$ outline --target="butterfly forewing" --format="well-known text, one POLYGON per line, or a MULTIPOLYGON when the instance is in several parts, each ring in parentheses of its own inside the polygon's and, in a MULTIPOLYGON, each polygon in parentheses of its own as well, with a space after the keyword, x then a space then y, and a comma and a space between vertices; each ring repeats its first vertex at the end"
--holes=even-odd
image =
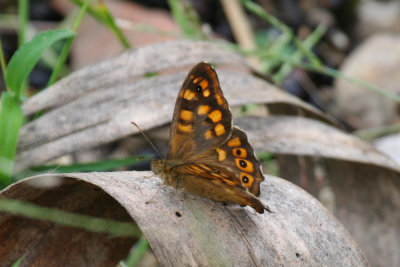
POLYGON ((180 90, 175 106, 171 128, 169 149, 168 156, 169 159, 178 159, 183 157, 187 158, 205 151, 222 143, 230 136, 232 129, 232 115, 229 109, 228 103, 224 97, 220 87, 217 75, 215 71, 210 64, 202 62, 193 67, 187 76, 180 90))

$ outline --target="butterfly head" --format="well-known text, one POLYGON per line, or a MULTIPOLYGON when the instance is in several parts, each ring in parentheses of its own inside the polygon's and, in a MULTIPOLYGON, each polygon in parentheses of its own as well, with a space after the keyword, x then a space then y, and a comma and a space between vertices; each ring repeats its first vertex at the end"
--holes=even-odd
POLYGON ((151 162, 151 169, 154 173, 159 174, 165 172, 166 168, 166 160, 164 159, 153 159, 151 162))

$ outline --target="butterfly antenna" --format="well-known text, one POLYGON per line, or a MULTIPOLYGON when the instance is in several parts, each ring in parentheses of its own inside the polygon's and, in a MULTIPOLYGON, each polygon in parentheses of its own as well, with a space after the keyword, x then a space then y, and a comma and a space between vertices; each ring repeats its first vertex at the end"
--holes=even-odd
POLYGON ((159 159, 160 158, 161 160, 161 156, 159 152, 147 136, 142 130, 135 122, 131 122, 140 132, 145 138, 152 147, 156 153, 159 159))

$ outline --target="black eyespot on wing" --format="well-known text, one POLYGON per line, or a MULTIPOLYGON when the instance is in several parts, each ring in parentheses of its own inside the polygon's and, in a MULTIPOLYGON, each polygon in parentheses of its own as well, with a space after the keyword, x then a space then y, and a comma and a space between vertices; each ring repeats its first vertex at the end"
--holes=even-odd
POLYGON ((242 154, 240 149, 236 149, 236 155, 239 156, 242 154))
POLYGON ((245 175, 243 175, 242 178, 243 183, 247 184, 249 182, 249 178, 245 175))
POLYGON ((195 92, 201 93, 202 91, 202 87, 200 85, 196 85, 195 90, 197 91, 195 92))
POLYGON ((240 160, 239 162, 241 167, 246 168, 247 167, 247 163, 243 160, 240 160))

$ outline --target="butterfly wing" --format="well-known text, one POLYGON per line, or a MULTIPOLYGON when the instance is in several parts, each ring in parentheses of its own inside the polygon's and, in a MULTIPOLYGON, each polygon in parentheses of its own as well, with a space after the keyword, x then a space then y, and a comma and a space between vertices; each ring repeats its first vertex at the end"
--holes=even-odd
POLYGON ((248 141, 247 136, 242 130, 237 127, 234 127, 231 135, 228 140, 218 147, 203 153, 194 161, 200 164, 207 165, 209 168, 217 170, 223 168, 229 171, 232 180, 236 185, 240 185, 251 193, 256 196, 260 196, 260 184, 264 179, 264 178, 259 160, 255 156, 254 151, 248 141))
POLYGON ((200 62, 189 72, 180 90, 175 106, 170 133, 170 137, 169 150, 167 159, 186 159, 209 149, 217 146, 225 141, 230 135, 232 131, 232 116, 227 102, 222 93, 216 72, 209 63, 200 62))
POLYGON ((260 193, 260 182, 265 179, 262 174, 259 161, 255 157, 254 152, 247 140, 246 134, 238 128, 232 126, 232 116, 227 102, 221 90, 216 72, 210 64, 202 62, 193 67, 187 76, 181 88, 176 102, 171 126, 169 148, 167 159, 156 164, 152 168, 163 177, 167 184, 206 197, 219 201, 231 201, 243 206, 248 205, 254 208, 257 212, 261 213, 265 210, 270 210, 257 197, 260 193))
POLYGON ((263 213, 264 210, 271 211, 259 198, 250 193, 247 189, 236 182, 231 174, 225 170, 220 171, 218 176, 208 173, 207 170, 208 166, 204 167, 205 165, 201 166, 197 165, 186 164, 177 167, 174 171, 174 179, 172 181, 171 185, 178 189, 183 189, 188 192, 219 201, 224 202, 228 201, 236 203, 241 206, 245 206, 247 205, 253 208, 259 213, 263 213))
POLYGON ((261 213, 265 210, 271 211, 263 203, 256 197, 260 195, 260 184, 264 179, 261 168, 261 164, 255 156, 254 151, 248 142, 246 134, 238 128, 234 127, 230 138, 220 146, 206 151, 198 155, 189 162, 180 165, 173 169, 173 177, 177 178, 172 182, 177 182, 172 186, 184 188, 187 191, 219 201, 231 201, 243 206, 248 205, 254 208, 257 212, 261 213))

